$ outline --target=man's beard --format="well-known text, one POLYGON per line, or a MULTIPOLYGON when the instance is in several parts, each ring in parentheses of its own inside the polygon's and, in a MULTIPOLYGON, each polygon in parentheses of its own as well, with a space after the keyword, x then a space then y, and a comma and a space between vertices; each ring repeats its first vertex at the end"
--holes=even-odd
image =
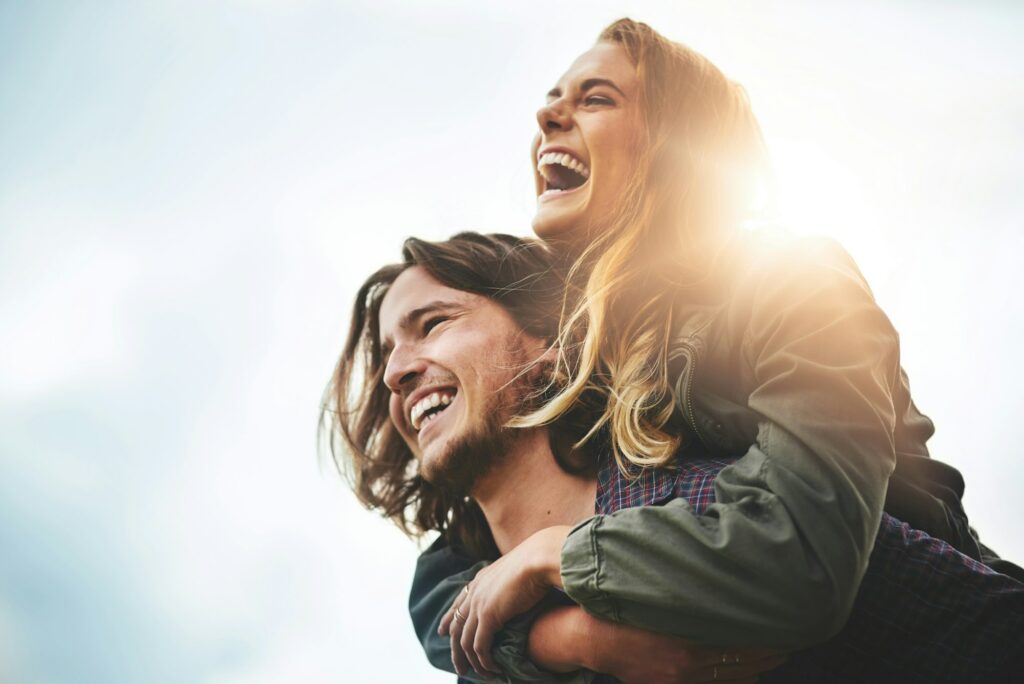
POLYGON ((533 410, 533 405, 539 398, 539 390, 543 385, 543 378, 520 376, 497 393, 493 400, 480 411, 481 418, 474 428, 468 429, 466 433, 455 439, 447 446, 445 454, 428 473, 422 473, 424 478, 440 489, 457 496, 469 496, 474 485, 501 463, 510 452, 518 433, 517 429, 507 427, 507 423, 517 412, 533 410))
POLYGON ((508 452, 514 437, 512 429, 504 426, 507 416, 500 416, 495 412, 488 411, 486 417, 477 428, 458 438, 448 445, 443 458, 425 477, 436 487, 456 496, 468 496, 476 482, 493 470, 508 452))

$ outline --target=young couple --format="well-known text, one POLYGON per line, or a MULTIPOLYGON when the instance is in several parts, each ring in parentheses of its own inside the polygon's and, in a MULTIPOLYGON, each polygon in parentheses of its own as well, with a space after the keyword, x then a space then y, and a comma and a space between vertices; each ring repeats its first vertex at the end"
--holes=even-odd
POLYGON ((1001 681, 1020 665, 1024 586, 1009 576, 1020 569, 997 558, 972 535, 959 500, 964 486, 957 471, 927 456, 932 424, 915 409, 900 362, 897 335, 850 258, 831 241, 769 239, 745 230, 762 158, 761 136, 744 94, 703 57, 634 21, 614 23, 563 75, 538 113, 539 132, 533 152, 539 206, 532 226, 541 241, 465 233, 441 244, 407 240, 402 263, 379 269, 358 292, 351 330, 328 394, 335 453, 361 499, 416 535, 437 529, 441 537, 420 559, 409 607, 430 661, 471 678, 495 674, 514 681, 598 680, 605 675, 627 682, 772 681, 1001 681))

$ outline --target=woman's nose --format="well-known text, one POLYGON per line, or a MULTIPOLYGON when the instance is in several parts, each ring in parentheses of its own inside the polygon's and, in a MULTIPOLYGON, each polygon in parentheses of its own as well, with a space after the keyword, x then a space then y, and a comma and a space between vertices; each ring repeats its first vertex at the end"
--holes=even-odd
POLYGON ((562 99, 557 99, 545 105, 538 110, 537 115, 538 123, 542 132, 545 133, 556 130, 565 130, 572 127, 572 119, 570 114, 562 99))

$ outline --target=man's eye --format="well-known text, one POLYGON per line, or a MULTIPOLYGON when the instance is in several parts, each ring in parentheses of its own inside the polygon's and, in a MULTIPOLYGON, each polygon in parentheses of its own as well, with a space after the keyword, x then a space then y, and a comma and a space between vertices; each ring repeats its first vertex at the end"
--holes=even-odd
POLYGON ((616 103, 610 98, 605 96, 595 95, 591 95, 584 99, 585 104, 590 105, 613 105, 616 103))
POLYGON ((423 325, 423 330, 424 334, 428 334, 434 328, 441 323, 447 320, 447 318, 442 316, 438 316, 426 320, 423 325))

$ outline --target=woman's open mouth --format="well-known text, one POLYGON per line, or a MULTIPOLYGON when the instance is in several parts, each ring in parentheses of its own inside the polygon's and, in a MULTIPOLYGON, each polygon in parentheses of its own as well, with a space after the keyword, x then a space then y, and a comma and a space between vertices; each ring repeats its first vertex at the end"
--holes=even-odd
POLYGON ((539 197, 543 198, 560 196, 578 189, 587 183, 591 172, 587 165, 570 154, 558 152, 547 152, 539 156, 537 168, 543 182, 543 191, 539 197))

